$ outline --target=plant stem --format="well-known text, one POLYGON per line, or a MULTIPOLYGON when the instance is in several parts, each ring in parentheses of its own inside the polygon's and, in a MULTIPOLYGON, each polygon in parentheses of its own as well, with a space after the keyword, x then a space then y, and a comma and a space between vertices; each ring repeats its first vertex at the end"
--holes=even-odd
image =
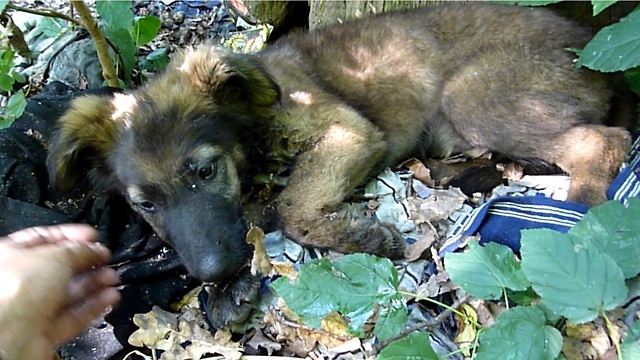
POLYGON ((614 344, 616 351, 618 360, 622 360, 622 355, 619 342, 614 338, 615 329, 614 329, 613 325, 610 320, 607 316, 603 309, 600 313, 600 314, 604 320, 609 333, 609 336, 611 340, 614 344))
MULTIPOLYGON (((456 301, 450 306, 441 303, 431 299, 425 298, 428 302, 430 300, 433 302, 445 307, 446 310, 439 314, 434 318, 428 321, 412 326, 401 333, 389 339, 374 346, 373 355, 375 355, 381 350, 396 340, 406 337, 410 333, 434 326, 441 323, 443 320, 453 312, 456 313, 465 318, 467 317, 455 309, 468 301, 469 297, 470 296, 466 295, 456 301)), ((412 293, 398 291, 398 293, 416 298, 424 299, 422 297, 412 293)), ((481 328, 479 324, 472 322, 476 325, 481 328)))
POLYGON ((118 80, 115 69, 109 55, 107 43, 106 39, 100 30, 88 7, 86 5, 82 0, 71 0, 70 2, 73 6, 84 24, 84 26, 88 31, 94 41, 99 60, 103 70, 103 76, 110 87, 119 87, 118 80))
POLYGON ((475 321, 471 319, 463 313, 455 308, 457 308, 469 298, 465 295, 462 299, 466 300, 457 305, 458 301, 451 306, 445 304, 436 300, 422 296, 412 293, 402 291, 398 291, 398 293, 404 296, 409 296, 417 299, 426 301, 442 307, 455 314, 459 316, 478 328, 483 327, 475 321))

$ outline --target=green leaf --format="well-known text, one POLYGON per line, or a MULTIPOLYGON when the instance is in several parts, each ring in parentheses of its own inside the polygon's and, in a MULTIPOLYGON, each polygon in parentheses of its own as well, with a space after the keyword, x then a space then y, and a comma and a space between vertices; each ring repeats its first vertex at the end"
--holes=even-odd
POLYGON ((615 24, 606 27, 600 30, 581 52, 576 66, 584 66, 594 70, 605 72, 623 71, 640 65, 640 31, 636 31, 640 28, 640 10, 635 10, 615 24))
POLYGON ((95 7, 98 15, 102 21, 102 29, 121 29, 130 32, 133 30, 133 23, 134 15, 132 10, 131 1, 119 1, 110 0, 106 1, 96 1, 95 7))
POLYGON ((116 29, 110 28, 104 30, 105 35, 115 44, 122 59, 124 67, 125 82, 129 80, 130 76, 135 64, 137 49, 129 31, 122 29, 116 29))
POLYGON ((530 305, 539 300, 540 298, 538 294, 533 290, 533 289, 529 288, 523 291, 514 291, 516 292, 509 291, 507 292, 509 299, 513 301, 519 305, 530 305))
POLYGON ((640 229, 640 198, 628 198, 628 207, 623 206, 619 201, 609 201, 590 209, 585 215, 568 233, 577 237, 577 243, 582 244, 586 247, 592 246, 600 252, 609 254, 622 270, 625 278, 630 278, 640 273, 640 229))
POLYGON ((610 310, 619 306, 624 302, 628 291, 625 284, 622 271, 610 256, 601 252, 594 248, 585 246, 572 236, 547 229, 537 229, 521 231, 521 243, 522 269, 535 291, 541 296, 543 303, 556 313, 564 316, 574 323, 583 323, 593 320, 602 310, 610 310))
POLYGON ((160 19, 154 16, 146 16, 142 17, 136 17, 134 21, 134 30, 133 28, 134 40, 138 48, 146 44, 155 38, 157 35, 161 25, 160 19))
POLYGON ((640 67, 634 67, 636 68, 628 69, 624 74, 625 82, 629 89, 637 94, 640 94, 640 67))
POLYGON ((408 319, 407 310, 403 301, 399 299, 393 299, 394 306, 389 307, 385 306, 380 308, 380 313, 373 332, 380 341, 385 341, 398 335, 401 330, 402 330, 408 319))
POLYGON ((535 307, 520 306, 508 310, 500 314, 493 325, 485 332, 481 334, 479 339, 480 345, 476 359, 481 360, 485 359, 490 360, 498 359, 502 360, 541 359, 555 359, 560 353, 562 346, 562 336, 558 330, 545 324, 545 317, 543 312, 535 307))
POLYGON ((514 290, 526 290, 530 285, 522 272, 519 264, 510 248, 496 243, 488 243, 482 246, 475 242, 470 242, 468 251, 464 253, 453 253, 445 256, 445 267, 454 284, 461 286, 466 292, 478 298, 495 300, 500 298, 505 287, 514 290))
POLYGON ((27 104, 25 97, 22 91, 18 91, 9 98, 6 108, 5 108, 0 120, 0 129, 5 128, 10 126, 13 121, 21 116, 26 108, 27 104))
POLYGON ((424 332, 415 332, 402 339, 393 342, 385 348, 381 350, 375 360, 439 360, 438 356, 432 348, 430 344, 429 335, 424 332))
POLYGON ((605 9, 607 8, 618 1, 619 0, 611 0, 613 1, 605 0, 592 0, 593 13, 593 17, 597 15, 605 9))
POLYGON ((0 73, 9 73, 13 67, 14 65, 14 51, 10 49, 4 49, 0 50, 0 73))
POLYGON ((621 345, 622 360, 633 360, 640 359, 640 344, 638 344, 638 340, 640 340, 640 321, 636 321, 631 326, 627 335, 623 341, 621 345))
POLYGON ((140 67, 144 69, 155 71, 161 71, 165 69, 167 65, 168 61, 168 52, 166 48, 162 48, 153 51, 146 56, 140 63, 140 67))
POLYGON ((0 90, 7 91, 7 92, 12 90, 13 89, 13 85, 15 81, 13 77, 6 73, 0 73, 0 90))
MULTIPOLYGON (((373 315, 376 305, 389 310, 381 313, 378 320, 390 326, 396 326, 399 318, 398 311, 406 311, 404 300, 397 290, 398 282, 398 274, 391 261, 366 254, 355 254, 346 256, 333 263, 326 259, 317 260, 301 266, 298 281, 294 285, 285 278, 280 278, 270 285, 286 303, 288 307, 308 325, 320 330, 322 318, 335 310, 349 321, 348 331, 357 336, 364 336, 362 326, 373 315)), ((400 332, 405 324, 401 324, 397 329, 386 329, 380 333, 388 338, 400 332)))

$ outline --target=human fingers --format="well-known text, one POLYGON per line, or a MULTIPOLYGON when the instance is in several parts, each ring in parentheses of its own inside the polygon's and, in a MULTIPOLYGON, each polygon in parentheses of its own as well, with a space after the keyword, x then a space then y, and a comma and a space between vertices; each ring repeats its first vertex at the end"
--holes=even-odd
POLYGON ((79 303, 64 308, 52 322, 52 326, 45 330, 45 335, 50 339, 52 344, 57 344, 76 336, 84 330, 91 322, 97 318, 110 307, 116 305, 120 299, 121 295, 115 288, 108 288, 95 293, 85 300, 79 303))
POLYGON ((61 241, 84 242, 95 242, 98 238, 98 233, 91 226, 83 224, 64 224, 60 225, 27 228, 6 236, 16 244, 22 247, 32 247, 48 243, 56 243, 61 241))
POLYGON ((70 305, 73 304, 78 303, 87 298, 92 294, 106 288, 117 285, 119 280, 116 271, 108 267, 104 267, 96 270, 86 272, 75 276, 69 283, 66 290, 66 299, 65 303, 70 305))
POLYGON ((105 247, 98 243, 80 243, 66 242, 55 246, 40 247, 33 250, 39 253, 46 253, 46 257, 57 262, 72 270, 75 274, 97 267, 105 265, 109 262, 112 253, 105 247))

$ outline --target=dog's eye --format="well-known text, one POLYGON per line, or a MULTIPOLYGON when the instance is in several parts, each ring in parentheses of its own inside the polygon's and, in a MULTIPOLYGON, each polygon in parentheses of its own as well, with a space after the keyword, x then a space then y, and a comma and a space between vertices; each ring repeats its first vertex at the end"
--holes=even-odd
POLYGON ((217 168, 217 164, 214 162, 200 168, 198 171, 198 176, 203 180, 205 180, 214 177, 216 174, 217 168))
POLYGON ((149 201, 144 201, 137 204, 143 211, 150 212, 154 212, 156 209, 156 205, 153 203, 149 201))

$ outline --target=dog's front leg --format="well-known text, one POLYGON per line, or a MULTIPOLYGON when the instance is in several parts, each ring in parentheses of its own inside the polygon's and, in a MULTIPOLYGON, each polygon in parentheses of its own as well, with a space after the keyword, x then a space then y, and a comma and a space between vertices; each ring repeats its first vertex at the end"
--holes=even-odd
POLYGON ((343 202, 366 178, 374 170, 378 170, 387 149, 382 132, 367 120, 348 107, 339 106, 326 113, 328 125, 323 128, 320 139, 313 148, 300 156, 287 186, 280 195, 277 202, 277 209, 285 231, 290 236, 303 245, 328 248, 347 253, 364 252, 394 258, 402 258, 404 250, 405 243, 399 232, 391 225, 383 224, 367 218, 354 216, 348 211, 339 209, 343 202))

